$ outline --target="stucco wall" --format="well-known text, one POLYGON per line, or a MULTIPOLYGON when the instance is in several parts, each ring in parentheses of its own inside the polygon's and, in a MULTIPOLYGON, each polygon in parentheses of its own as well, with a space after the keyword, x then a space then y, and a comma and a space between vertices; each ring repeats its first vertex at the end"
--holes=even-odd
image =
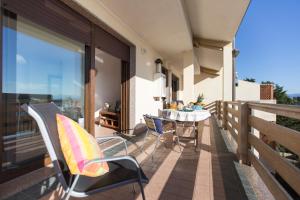
POLYGON ((131 62, 132 65, 135 65, 135 75, 131 77, 130 82, 130 127, 134 127, 142 119, 142 115, 147 113, 152 114, 157 114, 159 109, 162 109, 162 102, 155 102, 153 98, 154 88, 153 79, 153 75, 155 71, 155 59, 161 58, 160 54, 157 52, 145 41, 135 32, 126 24, 122 22, 122 20, 107 9, 104 5, 97 1, 77 0, 73 0, 86 9, 108 26, 128 40, 131 43, 135 46, 135 51, 131 50, 134 52, 135 56, 131 62))
POLYGON ((228 101, 232 101, 233 99, 233 69, 232 50, 232 43, 230 43, 223 48, 223 100, 228 101))
MULTIPOLYGON (((99 1, 73 0, 76 2, 102 21, 103 23, 107 25, 113 30, 121 35, 132 44, 131 52, 133 56, 130 63, 135 69, 135 73, 131 76, 130 83, 130 127, 133 127, 142 120, 142 115, 147 113, 150 114, 157 115, 162 108, 162 102, 157 102, 153 100, 154 92, 153 76, 155 71, 155 59, 163 57, 157 52, 143 39, 117 16, 108 9, 99 1)), ((190 78, 194 84, 191 89, 190 87, 186 88, 193 95, 188 98, 195 100, 199 93, 203 93, 205 97, 205 102, 209 103, 213 101, 222 99, 231 100, 232 96, 232 43, 223 48, 223 67, 220 71, 220 75, 215 77, 200 72, 200 75, 192 76, 190 78)), ((183 63, 181 63, 179 69, 176 65, 176 74, 179 78, 180 85, 178 93, 178 99, 184 99, 187 94, 184 90, 183 63)), ((199 67, 196 65, 196 70, 194 69, 196 73, 199 67)), ((172 72, 172 66, 168 67, 172 72)), ((197 63, 202 63, 199 59, 197 63)))
POLYGON ((223 78, 222 77, 222 69, 220 72, 220 75, 213 75, 202 72, 201 73, 200 75, 195 75, 194 81, 195 97, 195 101, 199 94, 203 94, 204 96, 204 103, 206 103, 208 104, 214 101, 223 99, 222 98, 223 85, 222 82, 223 78))
POLYGON ((256 83, 249 82, 247 81, 240 80, 238 81, 238 85, 236 88, 236 100, 249 101, 259 101, 260 99, 260 84, 256 83))
POLYGON ((198 74, 195 74, 194 79, 194 91, 195 101, 199 94, 204 94, 204 103, 210 103, 217 100, 222 100, 231 101, 233 97, 233 74, 232 51, 232 43, 224 46, 223 51, 219 51, 202 48, 197 49, 197 54, 199 61, 200 65, 212 69, 219 70, 217 74, 209 74, 202 71, 198 74))

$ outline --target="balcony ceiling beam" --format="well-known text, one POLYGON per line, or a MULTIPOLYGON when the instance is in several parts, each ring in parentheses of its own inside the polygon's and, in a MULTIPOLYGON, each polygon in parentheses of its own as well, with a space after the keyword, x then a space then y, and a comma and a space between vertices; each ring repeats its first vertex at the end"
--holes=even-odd
POLYGON ((217 76, 219 75, 219 72, 220 70, 213 69, 208 67, 200 66, 200 69, 201 73, 204 73, 217 76))
POLYGON ((214 40, 208 39, 198 38, 194 38, 193 41, 193 46, 196 48, 203 47, 216 50, 223 51, 223 47, 230 43, 231 42, 225 41, 214 40))

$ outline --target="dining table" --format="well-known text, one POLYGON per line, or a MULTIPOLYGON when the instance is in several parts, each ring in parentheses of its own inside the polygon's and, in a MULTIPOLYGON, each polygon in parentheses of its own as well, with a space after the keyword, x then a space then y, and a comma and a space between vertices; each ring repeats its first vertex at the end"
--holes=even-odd
MULTIPOLYGON (((162 112, 162 117, 166 119, 172 120, 176 122, 176 128, 177 130, 177 125, 180 124, 184 127, 187 128, 192 127, 193 137, 188 137, 195 140, 195 150, 197 149, 199 141, 198 134, 202 129, 204 125, 204 121, 210 117, 211 117, 211 115, 210 111, 206 110, 182 110, 168 109, 164 109, 162 112)), ((183 127, 183 131, 182 135, 185 135, 185 130, 183 127)))
POLYGON ((194 110, 190 111, 180 110, 168 109, 164 109, 162 112, 162 114, 164 118, 178 121, 185 122, 197 122, 202 121, 208 119, 211 115, 209 111, 207 110, 194 110))

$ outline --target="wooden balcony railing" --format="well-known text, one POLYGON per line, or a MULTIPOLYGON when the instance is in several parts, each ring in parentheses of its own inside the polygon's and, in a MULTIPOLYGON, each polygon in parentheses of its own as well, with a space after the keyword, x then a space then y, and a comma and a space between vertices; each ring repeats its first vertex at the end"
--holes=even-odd
POLYGON ((216 101, 215 105, 216 115, 218 119, 222 122, 222 128, 228 131, 237 143, 237 154, 242 164, 252 165, 260 176, 275 198, 276 199, 293 199, 293 195, 297 195, 300 196, 300 169, 293 164, 284 157, 279 154, 273 146, 266 142, 265 137, 267 140, 282 146, 300 157, 300 132, 277 124, 255 115, 255 112, 273 113, 274 114, 300 120, 300 106, 294 106, 245 102, 216 101), (260 136, 253 135, 253 130, 257 130, 260 136), (286 183, 284 184, 277 178, 278 176, 286 183))

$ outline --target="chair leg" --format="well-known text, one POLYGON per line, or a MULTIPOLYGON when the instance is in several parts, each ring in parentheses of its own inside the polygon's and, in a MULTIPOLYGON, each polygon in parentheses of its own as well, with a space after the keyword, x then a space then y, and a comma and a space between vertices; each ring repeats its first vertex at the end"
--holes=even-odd
POLYGON ((195 137, 194 146, 195 144, 195 152, 197 150, 198 144, 198 131, 197 131, 195 126, 194 125, 193 129, 195 137))
POLYGON ((141 147, 141 151, 143 152, 144 151, 144 147, 146 140, 147 136, 148 138, 149 131, 148 129, 144 137, 142 146, 141 147))
POLYGON ((156 142, 155 147, 151 154, 152 162, 153 160, 154 154, 160 141, 160 139, 161 135, 158 135, 156 142))
POLYGON ((179 136, 176 134, 177 143, 179 147, 180 152, 182 152, 181 146, 180 143, 179 136))
POLYGON ((139 183, 141 189, 142 199, 145 200, 146 200, 144 190, 142 183, 139 183))
POLYGON ((69 200, 70 197, 72 192, 73 192, 74 189, 76 184, 77 184, 77 183, 79 179, 79 176, 81 175, 76 175, 72 185, 71 186, 69 190, 68 192, 67 190, 66 198, 65 196, 64 200, 69 200))
POLYGON ((146 200, 143 186, 141 176, 141 172, 139 169, 138 174, 139 181, 138 181, 140 188, 142 196, 142 199, 145 200, 146 200))
POLYGON ((135 194, 136 193, 135 184, 134 182, 132 185, 132 192, 135 194))

